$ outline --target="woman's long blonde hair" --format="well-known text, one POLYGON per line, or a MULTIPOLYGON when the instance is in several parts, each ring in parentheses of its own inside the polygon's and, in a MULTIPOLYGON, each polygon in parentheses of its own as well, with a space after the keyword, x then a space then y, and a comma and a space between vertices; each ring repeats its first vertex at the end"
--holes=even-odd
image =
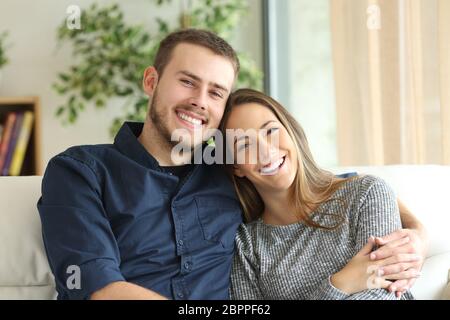
MULTIPOLYGON (((260 92, 250 89, 240 89, 232 93, 227 103, 220 127, 224 137, 226 137, 225 131, 227 122, 233 108, 240 105, 248 103, 256 103, 266 107, 271 110, 286 129, 294 144, 297 155, 298 162, 297 171, 290 194, 290 201, 294 202, 297 216, 307 225, 328 230, 337 228, 344 222, 344 218, 340 215, 325 213, 337 217, 339 222, 331 227, 318 224, 311 219, 310 214, 317 206, 324 202, 340 199, 330 199, 335 192, 347 179, 338 178, 331 173, 318 167, 313 158, 309 148, 306 136, 302 128, 298 123, 281 104, 270 97, 260 92)), ((233 165, 225 164, 226 170, 232 180, 243 210, 246 222, 249 222, 259 218, 262 214, 264 210, 264 203, 252 182, 245 177, 241 178, 233 175, 233 165)), ((224 143, 224 147, 227 148, 228 143, 224 143)), ((229 152, 229 150, 225 149, 224 152, 229 152)))

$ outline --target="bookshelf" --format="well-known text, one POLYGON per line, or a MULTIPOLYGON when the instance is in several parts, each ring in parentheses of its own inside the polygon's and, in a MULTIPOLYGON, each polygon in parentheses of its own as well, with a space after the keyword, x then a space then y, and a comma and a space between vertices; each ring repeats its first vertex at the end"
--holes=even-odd
POLYGON ((34 114, 32 124, 31 131, 23 162, 20 172, 20 176, 38 175, 42 175, 41 150, 41 129, 40 125, 41 121, 40 102, 38 97, 0 97, 0 123, 4 125, 9 112, 23 112, 30 111, 34 114))

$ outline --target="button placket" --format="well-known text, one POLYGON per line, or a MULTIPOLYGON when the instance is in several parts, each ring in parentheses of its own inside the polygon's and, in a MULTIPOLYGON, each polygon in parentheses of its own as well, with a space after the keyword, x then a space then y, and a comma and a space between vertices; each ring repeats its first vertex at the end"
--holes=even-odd
POLYGON ((175 231, 176 245, 177 255, 181 256, 181 255, 185 253, 186 248, 186 244, 184 240, 183 227, 183 221, 181 215, 178 215, 177 212, 176 206, 172 200, 172 202, 171 209, 174 222, 175 231))
POLYGON ((182 274, 184 274, 188 273, 192 271, 193 263, 192 265, 192 260, 190 256, 182 256, 181 262, 181 266, 182 274))

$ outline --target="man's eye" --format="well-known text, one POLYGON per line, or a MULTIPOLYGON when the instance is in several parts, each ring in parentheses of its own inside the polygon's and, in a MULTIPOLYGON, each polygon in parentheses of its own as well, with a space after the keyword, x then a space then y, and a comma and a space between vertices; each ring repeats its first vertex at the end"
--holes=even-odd
POLYGON ((185 79, 181 79, 181 83, 182 82, 187 85, 192 86, 193 86, 193 83, 190 81, 185 79))
POLYGON ((218 98, 222 98, 222 94, 221 93, 216 91, 212 91, 211 94, 216 97, 218 98))

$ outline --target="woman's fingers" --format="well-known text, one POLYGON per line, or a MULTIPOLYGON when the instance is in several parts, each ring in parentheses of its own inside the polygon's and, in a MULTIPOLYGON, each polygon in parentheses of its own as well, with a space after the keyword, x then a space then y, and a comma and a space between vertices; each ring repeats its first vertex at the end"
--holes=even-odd
POLYGON ((372 250, 374 246, 375 242, 374 237, 372 236, 370 236, 367 243, 363 246, 357 254, 358 255, 362 255, 364 256, 369 254, 372 250))
POLYGON ((379 277, 374 274, 368 278, 367 281, 366 286, 367 284, 367 289, 377 289, 381 288, 384 289, 388 289, 389 287, 392 283, 392 281, 387 280, 382 277, 379 277))
POLYGON ((397 280, 391 283, 388 289, 389 292, 395 292, 402 293, 408 289, 404 288, 408 286, 409 279, 401 279, 401 280, 397 280))

